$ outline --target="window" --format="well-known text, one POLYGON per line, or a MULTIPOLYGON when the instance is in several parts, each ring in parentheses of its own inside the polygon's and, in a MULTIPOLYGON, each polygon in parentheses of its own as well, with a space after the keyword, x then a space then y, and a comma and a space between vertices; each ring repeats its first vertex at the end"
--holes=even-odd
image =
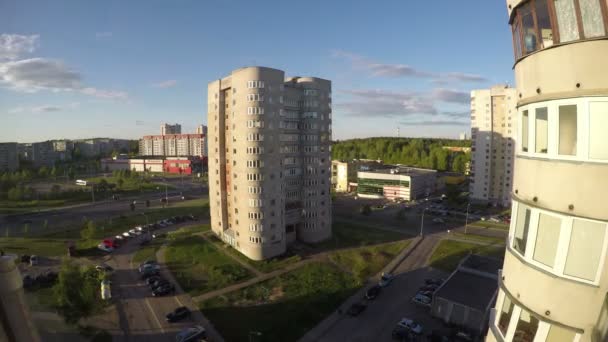
POLYGON ((553 32, 550 19, 549 10, 547 4, 547 0, 536 0, 534 3, 536 13, 538 30, 539 34, 539 43, 542 44, 541 48, 546 48, 553 45, 553 32))
POLYGON ((574 219, 566 261, 565 265, 564 274, 583 279, 595 281, 597 272, 602 254, 604 243, 606 225, 596 222, 579 219, 574 219))
POLYGON ((519 319, 516 326, 513 341, 526 342, 533 342, 539 325, 539 320, 534 316, 529 313, 529 312, 522 308, 519 319))
POLYGON ((608 160, 608 134, 606 134, 608 127, 608 102, 589 102, 589 125, 590 129, 589 134, 589 158, 594 159, 603 159, 608 160))
POLYGON ((561 222, 560 218, 542 213, 540 213, 539 218, 533 259, 547 266, 554 267, 561 227, 561 222))
POLYGON ((583 32, 585 38, 589 38, 601 36, 605 35, 604 23, 603 22, 602 12, 599 0, 578 0, 580 8, 581 16, 583 24, 583 32))
POLYGON ((560 38, 560 42, 567 42, 579 39, 578 25, 576 15, 574 4, 574 0, 554 0, 554 3, 558 25, 559 34, 560 38))
POLYGON ((264 108, 262 107, 248 107, 247 110, 247 114, 250 115, 263 115, 264 113, 264 108))
POLYGON ((555 325, 551 325, 545 341, 548 342, 573 342, 576 334, 574 331, 567 330, 561 327, 555 325))
POLYGON ((521 128, 522 136, 522 151, 527 153, 528 149, 528 139, 529 135, 528 131, 529 121, 528 114, 528 110, 524 110, 523 112, 522 119, 522 130, 521 128))
POLYGON ((526 206, 518 202, 517 217, 515 229, 515 235, 513 241, 513 248, 519 252, 523 255, 525 255, 527 239, 529 228, 530 218, 531 212, 530 208, 526 206))
POLYGON ((558 149, 560 155, 576 155, 577 149, 577 105, 566 105, 564 106, 559 106, 559 145, 558 149))
POLYGON ((263 81, 259 81, 255 80, 256 81, 248 81, 247 83, 247 87, 250 88, 264 88, 264 83, 263 81))
POLYGON ((511 318, 513 313, 514 305, 508 296, 505 295, 498 323, 498 326, 504 337, 506 335, 511 318))
POLYGON ((548 147, 548 115, 546 106, 535 110, 535 153, 547 153, 548 147))
POLYGON ((518 10, 518 14, 521 18, 523 35, 524 49, 524 54, 528 54, 535 51, 537 48, 537 41, 533 15, 532 10, 531 2, 527 2, 521 6, 518 10))

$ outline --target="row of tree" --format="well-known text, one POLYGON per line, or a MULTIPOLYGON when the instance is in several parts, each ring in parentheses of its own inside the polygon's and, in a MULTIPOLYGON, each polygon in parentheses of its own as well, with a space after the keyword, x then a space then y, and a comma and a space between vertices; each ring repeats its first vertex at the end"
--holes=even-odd
POLYGON ((379 159, 388 164, 401 164, 411 166, 434 169, 442 171, 449 171, 464 172, 468 161, 470 161, 470 153, 459 152, 455 152, 442 148, 447 146, 458 147, 466 147, 470 146, 470 141, 462 140, 437 139, 423 138, 397 138, 383 137, 378 138, 354 139, 334 142, 332 149, 332 159, 337 160, 370 159, 376 160, 379 159))

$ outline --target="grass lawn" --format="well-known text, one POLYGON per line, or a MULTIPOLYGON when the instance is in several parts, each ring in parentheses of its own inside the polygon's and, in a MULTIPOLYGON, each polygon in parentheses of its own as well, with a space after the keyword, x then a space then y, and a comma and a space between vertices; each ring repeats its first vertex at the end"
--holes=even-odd
POLYGON ((139 248, 137 252, 133 255, 133 263, 140 263, 146 260, 156 260, 156 253, 160 248, 165 241, 165 239, 158 238, 156 239, 152 239, 149 244, 139 248))
POLYGON ((491 228, 507 230, 509 229, 509 224, 504 223, 500 223, 478 220, 480 221, 470 222, 469 225, 487 228, 491 228))
POLYGON ((312 263, 283 275, 229 294, 210 299, 200 304, 201 310, 214 326, 227 341, 247 341, 249 331, 258 331, 262 333, 255 341, 295 341, 322 320, 339 306, 343 301, 357 290, 358 286, 355 278, 331 265, 326 263, 312 263))
POLYGON ((209 238, 217 248, 224 252, 236 257, 246 263, 250 265, 256 269, 261 272, 267 273, 279 269, 281 269, 289 265, 297 262, 301 260, 301 257, 298 255, 284 256, 276 257, 271 259, 260 261, 251 260, 247 257, 219 239, 217 236, 213 235, 209 237, 209 238))
POLYGON ((221 252, 216 246, 199 236, 184 235, 178 236, 177 239, 172 240, 166 250, 166 261, 169 268, 184 290, 195 296, 203 293, 221 288, 243 281, 252 277, 250 271, 246 269, 221 252))
POLYGON ((0 249, 7 253, 13 253, 21 255, 23 254, 47 256, 54 256, 67 255, 67 245, 65 239, 37 238, 0 238, 0 249))
POLYGON ((442 240, 437 247, 430 259, 430 266, 443 270, 447 272, 452 272, 463 258, 470 253, 493 257, 500 259, 504 258, 505 246, 486 246, 470 243, 451 240, 442 240))
POLYGON ((30 310, 31 311, 54 311, 55 299, 52 287, 46 288, 41 288, 34 291, 25 291, 26 297, 30 310))
POLYGON ((468 240, 494 244, 505 244, 506 238, 493 237, 480 235, 470 234, 457 233, 451 232, 448 237, 455 237, 453 238, 468 240))
POLYGON ((409 245, 411 241, 407 240, 383 245, 366 247, 336 252, 331 255, 330 259, 339 265, 343 269, 348 269, 355 277, 360 284, 380 271, 385 266, 400 252, 409 245))
POLYGON ((332 224, 333 233, 331 238, 328 240, 316 245, 324 249, 335 249, 339 248, 363 246, 395 241, 407 239, 409 236, 403 233, 378 229, 370 226, 337 221, 332 224))

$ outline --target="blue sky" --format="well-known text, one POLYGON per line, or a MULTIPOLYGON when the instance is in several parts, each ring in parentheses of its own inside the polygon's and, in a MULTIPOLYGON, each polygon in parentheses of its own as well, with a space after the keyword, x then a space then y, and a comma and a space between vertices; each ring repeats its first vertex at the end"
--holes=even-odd
POLYGON ((310 75, 332 80, 334 139, 374 136, 394 136, 399 126, 402 136, 456 137, 459 132, 469 131, 468 98, 469 90, 512 81, 512 47, 504 1, 483 0, 455 1, 218 1, 88 1, 0 0, 0 141, 28 142, 56 138, 74 138, 99 136, 133 138, 157 133, 162 122, 181 123, 184 131, 193 131, 197 124, 206 123, 206 101, 207 83, 228 74, 233 69, 249 65, 262 65, 285 70, 287 75, 310 75))

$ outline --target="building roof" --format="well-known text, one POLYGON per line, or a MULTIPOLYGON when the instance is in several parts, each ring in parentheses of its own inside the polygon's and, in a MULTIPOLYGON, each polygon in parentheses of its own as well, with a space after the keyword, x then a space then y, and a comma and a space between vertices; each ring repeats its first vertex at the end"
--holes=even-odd
POLYGON ((364 171, 359 169, 359 172, 371 173, 400 175, 409 176, 415 176, 426 175, 432 173, 437 173, 436 170, 401 166, 400 165, 392 166, 387 165, 384 167, 371 170, 364 171))
POLYGON ((492 300, 497 290, 498 285, 498 281, 494 279, 462 270, 458 268, 447 281, 435 294, 435 298, 442 298, 446 300, 464 305, 480 311, 484 313, 492 300))
POLYGON ((471 269, 482 272, 487 273, 493 277, 497 277, 498 271, 502 268, 503 262, 497 259, 473 254, 470 254, 467 258, 463 260, 459 267, 463 268, 471 269))

